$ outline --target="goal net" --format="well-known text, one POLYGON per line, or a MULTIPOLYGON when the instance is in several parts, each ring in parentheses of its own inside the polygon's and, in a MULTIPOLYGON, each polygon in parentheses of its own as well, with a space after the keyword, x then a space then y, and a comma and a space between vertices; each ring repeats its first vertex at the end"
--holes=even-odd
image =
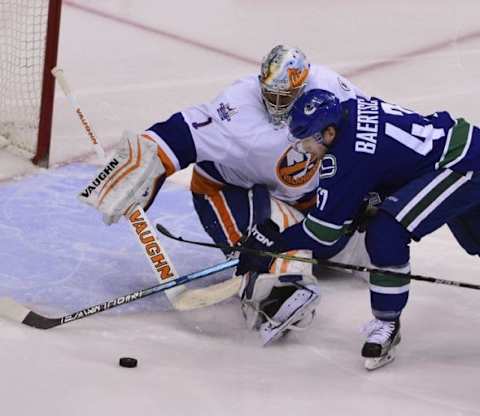
POLYGON ((56 62, 61 0, 0 0, 0 145, 29 158, 38 164, 47 165, 50 140, 54 85, 53 79, 49 72, 56 62))

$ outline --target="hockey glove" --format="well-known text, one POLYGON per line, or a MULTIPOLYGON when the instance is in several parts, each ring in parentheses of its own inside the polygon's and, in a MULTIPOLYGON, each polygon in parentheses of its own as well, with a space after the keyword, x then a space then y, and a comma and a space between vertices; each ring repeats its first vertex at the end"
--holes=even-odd
MULTIPOLYGON (((277 224, 276 224, 270 219, 261 224, 257 224, 252 227, 250 235, 246 239, 241 245, 249 249, 267 251, 277 253, 283 252, 282 248, 284 245, 284 240, 277 224)), ((236 271, 236 275, 242 275, 248 272, 254 272, 263 273, 268 272, 274 259, 269 256, 263 256, 242 252, 239 257, 239 263, 236 271)))
POLYGON ((378 207, 382 201, 382 200, 378 193, 371 192, 364 199, 358 212, 353 221, 350 225, 347 230, 347 235, 353 235, 357 231, 361 233, 365 232, 370 221, 376 214, 378 210, 378 207))

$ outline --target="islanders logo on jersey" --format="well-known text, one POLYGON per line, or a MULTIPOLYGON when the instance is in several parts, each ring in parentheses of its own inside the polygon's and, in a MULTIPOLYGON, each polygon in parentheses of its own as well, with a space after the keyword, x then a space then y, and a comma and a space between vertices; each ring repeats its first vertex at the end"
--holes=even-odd
POLYGON ((289 146, 279 159, 276 166, 276 173, 281 182, 287 186, 292 187, 299 187, 304 185, 312 179, 318 171, 320 163, 319 159, 310 154, 306 154, 298 152, 291 146, 289 146))

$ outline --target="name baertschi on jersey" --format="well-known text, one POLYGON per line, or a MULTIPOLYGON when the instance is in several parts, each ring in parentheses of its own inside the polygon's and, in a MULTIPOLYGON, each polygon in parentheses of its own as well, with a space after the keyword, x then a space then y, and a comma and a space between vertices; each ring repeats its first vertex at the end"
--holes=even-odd
POLYGON ((377 100, 373 99, 369 101, 359 97, 357 101, 357 129, 355 147, 355 151, 364 153, 373 154, 375 153, 377 140, 379 119, 379 104, 377 100))

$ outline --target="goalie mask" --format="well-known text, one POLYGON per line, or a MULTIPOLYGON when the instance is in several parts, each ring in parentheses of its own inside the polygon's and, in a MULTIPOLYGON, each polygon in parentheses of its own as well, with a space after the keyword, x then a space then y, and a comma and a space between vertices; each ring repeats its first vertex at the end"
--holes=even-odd
POLYGON ((307 79, 309 73, 310 65, 304 53, 299 48, 289 48, 282 45, 278 45, 263 59, 261 67, 261 73, 259 77, 263 101, 272 119, 273 123, 277 125, 286 119, 287 114, 296 99, 302 92, 305 87, 307 79))

